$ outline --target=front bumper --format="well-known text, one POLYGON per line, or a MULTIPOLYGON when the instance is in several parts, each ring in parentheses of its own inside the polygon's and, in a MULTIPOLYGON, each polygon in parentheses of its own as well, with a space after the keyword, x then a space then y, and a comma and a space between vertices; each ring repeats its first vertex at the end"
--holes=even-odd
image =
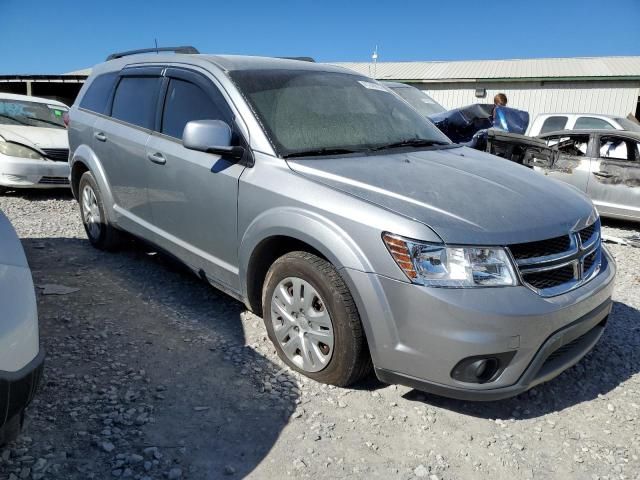
POLYGON ((70 168, 68 162, 63 162, 48 160, 37 160, 22 158, 12 157, 0 154, 0 186, 15 188, 69 188, 69 184, 70 168))
POLYGON ((0 441, 5 437, 4 431, 4 427, 21 415, 32 400, 37 390, 42 375, 44 364, 44 352, 41 348, 36 357, 28 364, 17 372, 8 372, 0 371, 0 441))
POLYGON ((577 362, 593 347, 602 334, 611 305, 615 264, 603 247, 603 263, 600 273, 588 283, 577 289, 555 297, 543 298, 525 287, 461 289, 427 288, 368 273, 345 270, 345 275, 362 316, 376 372, 381 381, 403 384, 440 395, 470 400, 493 400, 513 396, 554 377, 577 362), (504 352, 513 352, 513 357, 497 378, 485 383, 462 382, 453 378, 451 372, 460 361, 469 357, 498 354, 504 352))

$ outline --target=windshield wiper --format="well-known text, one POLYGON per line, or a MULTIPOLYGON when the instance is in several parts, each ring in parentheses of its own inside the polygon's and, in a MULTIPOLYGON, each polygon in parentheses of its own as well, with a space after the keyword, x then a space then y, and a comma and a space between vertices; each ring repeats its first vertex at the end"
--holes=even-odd
POLYGON ((290 153, 282 156, 285 158, 313 156, 333 155, 355 153, 360 153, 365 150, 352 149, 348 148, 320 148, 316 149, 294 152, 290 153))
POLYGON ((371 148, 370 151, 376 151, 396 148, 405 147, 419 147, 428 146, 445 145, 449 145, 449 143, 444 141, 436 140, 432 140, 413 138, 415 139, 407 139, 371 148))

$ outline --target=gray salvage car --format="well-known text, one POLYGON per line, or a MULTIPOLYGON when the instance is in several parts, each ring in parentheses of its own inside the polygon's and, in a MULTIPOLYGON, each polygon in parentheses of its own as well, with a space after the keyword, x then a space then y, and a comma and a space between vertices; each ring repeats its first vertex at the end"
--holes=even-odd
POLYGON ((640 133, 612 130, 568 130, 548 133, 539 137, 558 151, 558 156, 551 167, 538 169, 547 175, 569 183, 588 195, 597 207, 600 214, 604 216, 635 221, 640 221, 640 133))
POLYGON ((449 396, 473 399, 494 399, 512 396, 559 374, 584 356, 600 338, 610 311, 615 265, 600 241, 600 222, 592 203, 581 193, 523 167, 450 142, 435 126, 378 82, 341 68, 294 60, 254 57, 156 53, 149 55, 117 55, 95 67, 70 112, 72 186, 90 242, 98 248, 115 248, 123 230, 142 238, 180 259, 202 278, 240 300, 264 319, 268 334, 282 359, 292 368, 318 381, 345 386, 365 376, 373 366, 379 379, 449 396))

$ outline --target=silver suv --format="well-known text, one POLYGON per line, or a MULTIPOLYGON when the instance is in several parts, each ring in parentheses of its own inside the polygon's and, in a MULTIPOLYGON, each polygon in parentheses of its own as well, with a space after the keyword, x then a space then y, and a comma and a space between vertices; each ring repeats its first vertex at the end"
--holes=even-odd
POLYGON ((515 395, 555 376, 582 358, 600 338, 610 311, 615 264, 600 242, 600 219, 590 200, 574 189, 521 166, 451 143, 434 125, 380 83, 341 68, 288 59, 178 53, 117 54, 95 68, 70 112, 71 181, 90 243, 101 249, 115 249, 123 231, 140 237, 183 261, 197 275, 239 300, 264 319, 268 334, 284 363, 318 381, 345 387, 366 375, 372 367, 383 382, 403 384, 437 394, 466 399, 497 399, 515 395))

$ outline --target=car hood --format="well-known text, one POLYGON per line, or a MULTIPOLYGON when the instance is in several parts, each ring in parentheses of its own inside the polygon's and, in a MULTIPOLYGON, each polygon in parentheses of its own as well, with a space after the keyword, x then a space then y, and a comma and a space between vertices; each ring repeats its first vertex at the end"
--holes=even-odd
POLYGON ((18 143, 31 147, 42 148, 68 148, 68 137, 67 130, 63 128, 53 128, 26 126, 0 125, 0 136, 7 141, 18 143))
POLYGON ((12 225, 2 211, 0 211, 0 270, 2 270, 8 266, 16 266, 26 268, 28 268, 28 264, 24 252, 22 245, 12 225))
POLYGON ((562 235, 585 226, 594 211, 591 201, 576 189, 541 175, 528 168, 494 156, 465 147, 457 147, 378 155, 287 160, 291 169, 302 175, 428 225, 448 244, 503 245, 544 239, 562 235))

